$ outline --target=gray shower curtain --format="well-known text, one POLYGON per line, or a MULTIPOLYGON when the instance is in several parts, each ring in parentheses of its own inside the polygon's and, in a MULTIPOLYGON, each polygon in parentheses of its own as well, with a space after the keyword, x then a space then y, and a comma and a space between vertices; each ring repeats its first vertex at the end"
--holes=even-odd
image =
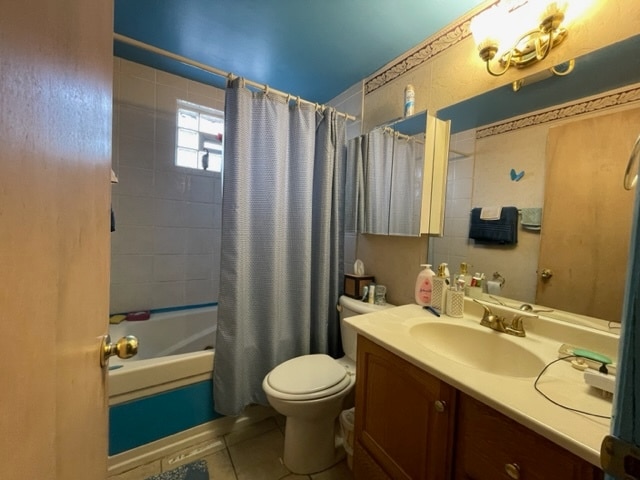
POLYGON ((364 217, 364 233, 382 234, 386 236, 389 232, 389 211, 391 188, 391 174, 394 138, 393 132, 385 128, 377 128, 366 134, 367 150, 364 159, 364 217))
POLYGON ((291 105, 282 97, 248 90, 241 78, 229 83, 226 94, 223 185, 221 275, 214 377, 214 399, 216 411, 226 415, 238 415, 249 403, 268 404, 261 386, 263 378, 273 367, 292 357, 310 353, 341 354, 338 314, 335 307, 341 287, 343 266, 345 143, 345 120, 329 107, 319 114, 312 105, 291 105))

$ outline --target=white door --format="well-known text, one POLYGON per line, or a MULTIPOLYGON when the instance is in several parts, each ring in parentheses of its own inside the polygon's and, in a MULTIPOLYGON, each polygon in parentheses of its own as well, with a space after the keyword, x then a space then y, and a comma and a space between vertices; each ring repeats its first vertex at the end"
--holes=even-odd
POLYGON ((99 339, 107 330, 110 233, 109 224, 111 143, 113 3, 109 0, 25 0, 18 2, 3 2, 0 18, 0 349, 0 478, 4 480, 55 480, 101 479, 106 476, 107 436, 105 375, 99 365, 99 339))

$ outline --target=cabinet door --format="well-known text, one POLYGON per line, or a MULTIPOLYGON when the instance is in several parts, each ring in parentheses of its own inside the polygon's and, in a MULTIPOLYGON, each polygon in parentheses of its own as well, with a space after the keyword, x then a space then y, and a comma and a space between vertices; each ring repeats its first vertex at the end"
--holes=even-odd
POLYGON ((357 365, 354 474, 357 479, 386 478, 420 480, 443 480, 449 477, 449 466, 451 461, 453 422, 455 407, 455 389, 363 337, 358 336, 358 360, 357 365))
POLYGON ((603 478, 602 471, 550 441, 490 408, 463 394, 459 394, 458 406, 457 427, 454 479, 459 480, 499 480, 503 479, 542 480, 560 479, 565 480, 594 480, 603 478))

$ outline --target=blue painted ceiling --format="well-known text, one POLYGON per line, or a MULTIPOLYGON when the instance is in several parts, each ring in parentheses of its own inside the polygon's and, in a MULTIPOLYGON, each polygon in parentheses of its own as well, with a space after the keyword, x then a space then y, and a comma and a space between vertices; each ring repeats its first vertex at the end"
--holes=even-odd
MULTIPOLYGON (((114 32, 221 70, 229 72, 315 102, 325 103, 481 4, 483 0, 128 0, 115 0, 114 32)), ((452 120, 452 132, 458 132, 640 81, 640 34, 626 40, 578 58, 574 72, 566 77, 555 77, 525 87, 517 93, 505 86, 436 112, 438 117, 452 120)), ((205 83, 223 87, 226 79, 116 41, 113 52, 118 56, 205 83)))
MULTIPOLYGON (((325 103, 477 6, 485 0, 167 0, 115 0, 114 32, 205 64, 316 102, 325 103)), ((224 79, 115 41, 114 53, 121 57, 207 83, 224 86, 224 79)))

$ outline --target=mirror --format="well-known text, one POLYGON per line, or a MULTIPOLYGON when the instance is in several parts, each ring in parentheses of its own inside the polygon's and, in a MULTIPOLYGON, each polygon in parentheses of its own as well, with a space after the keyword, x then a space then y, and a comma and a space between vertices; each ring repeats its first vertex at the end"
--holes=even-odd
MULTIPOLYGON (((467 180, 470 184, 466 209, 460 207, 462 197, 448 197, 445 238, 430 240, 429 261, 433 263, 448 262, 452 273, 457 272, 459 261, 469 261, 473 266, 470 273, 482 270, 490 281, 494 272, 500 273, 507 280, 499 295, 512 299, 514 304, 526 303, 535 304, 538 300, 540 285, 538 258, 550 208, 545 208, 547 188, 545 177, 548 137, 553 123, 519 129, 504 124, 499 135, 484 126, 520 115, 613 90, 640 82, 640 73, 636 62, 630 61, 640 47, 640 35, 576 59, 576 69, 567 77, 550 78, 539 83, 526 86, 516 93, 506 86, 437 112, 439 117, 452 119, 452 132, 463 132, 478 127, 478 139, 462 139, 468 147, 459 149, 476 155, 470 159, 472 171, 467 180), (468 232, 469 208, 493 205, 515 205, 519 207, 543 207, 542 228, 539 233, 519 229, 518 245, 514 248, 480 248, 460 233, 466 227, 468 232), (519 181, 511 177, 511 169, 517 174, 525 172, 519 181), (459 217, 449 215, 450 210, 460 208, 459 217), (456 221, 460 228, 455 232, 456 221)), ((550 307, 619 322, 619 314, 614 313, 608 318, 592 309, 578 311, 564 302, 573 294, 571 286, 563 289, 565 299, 554 300, 550 307)), ((608 274, 587 275, 593 289, 606 278, 615 277, 624 281, 626 262, 611 267, 608 274)), ((593 136, 607 136, 605 111, 603 117, 594 117, 593 136), (597 125, 598 118, 605 123, 597 125)), ((609 229, 606 224, 593 229, 593 233, 571 241, 588 243, 609 229)), ((569 194, 568 188, 564 197, 554 203, 564 205, 564 211, 572 209, 575 196, 583 193, 569 194)), ((629 138, 626 157, 619 159, 625 164, 634 142, 640 132, 640 125, 636 125, 636 133, 629 138)), ((597 111, 598 105, 585 102, 579 108, 597 111)), ((449 168, 455 173, 465 170, 452 161, 449 168)), ((615 103, 619 98, 609 95, 601 104, 615 103)), ((611 311, 619 311, 621 300, 618 296, 611 311)), ((566 118, 565 126, 585 117, 566 118)), ((600 188, 596 194, 605 199, 609 194, 600 188)), ((589 215, 591 211, 575 210, 575 215, 589 215)), ((621 189, 624 170, 622 165, 618 184, 621 189)), ((455 147, 458 140, 454 135, 451 143, 455 147)), ((631 215, 621 214, 625 218, 631 223, 631 215)), ((610 242, 611 248, 618 248, 618 243, 610 242)), ((450 177, 450 181, 459 186, 458 180, 450 177)), ((582 182, 572 182, 572 189, 582 182)), ((591 196, 595 194, 593 187, 589 187, 591 196)), ((606 265, 606 261, 601 259, 599 265, 606 265)), ((637 91, 633 100, 637 100, 637 91)))
POLYGON ((346 231, 381 235, 416 236, 426 233, 438 234, 442 232, 444 217, 444 197, 446 192, 447 158, 450 122, 439 120, 426 112, 422 113, 375 128, 368 133, 350 140, 347 147, 346 198, 346 231))

